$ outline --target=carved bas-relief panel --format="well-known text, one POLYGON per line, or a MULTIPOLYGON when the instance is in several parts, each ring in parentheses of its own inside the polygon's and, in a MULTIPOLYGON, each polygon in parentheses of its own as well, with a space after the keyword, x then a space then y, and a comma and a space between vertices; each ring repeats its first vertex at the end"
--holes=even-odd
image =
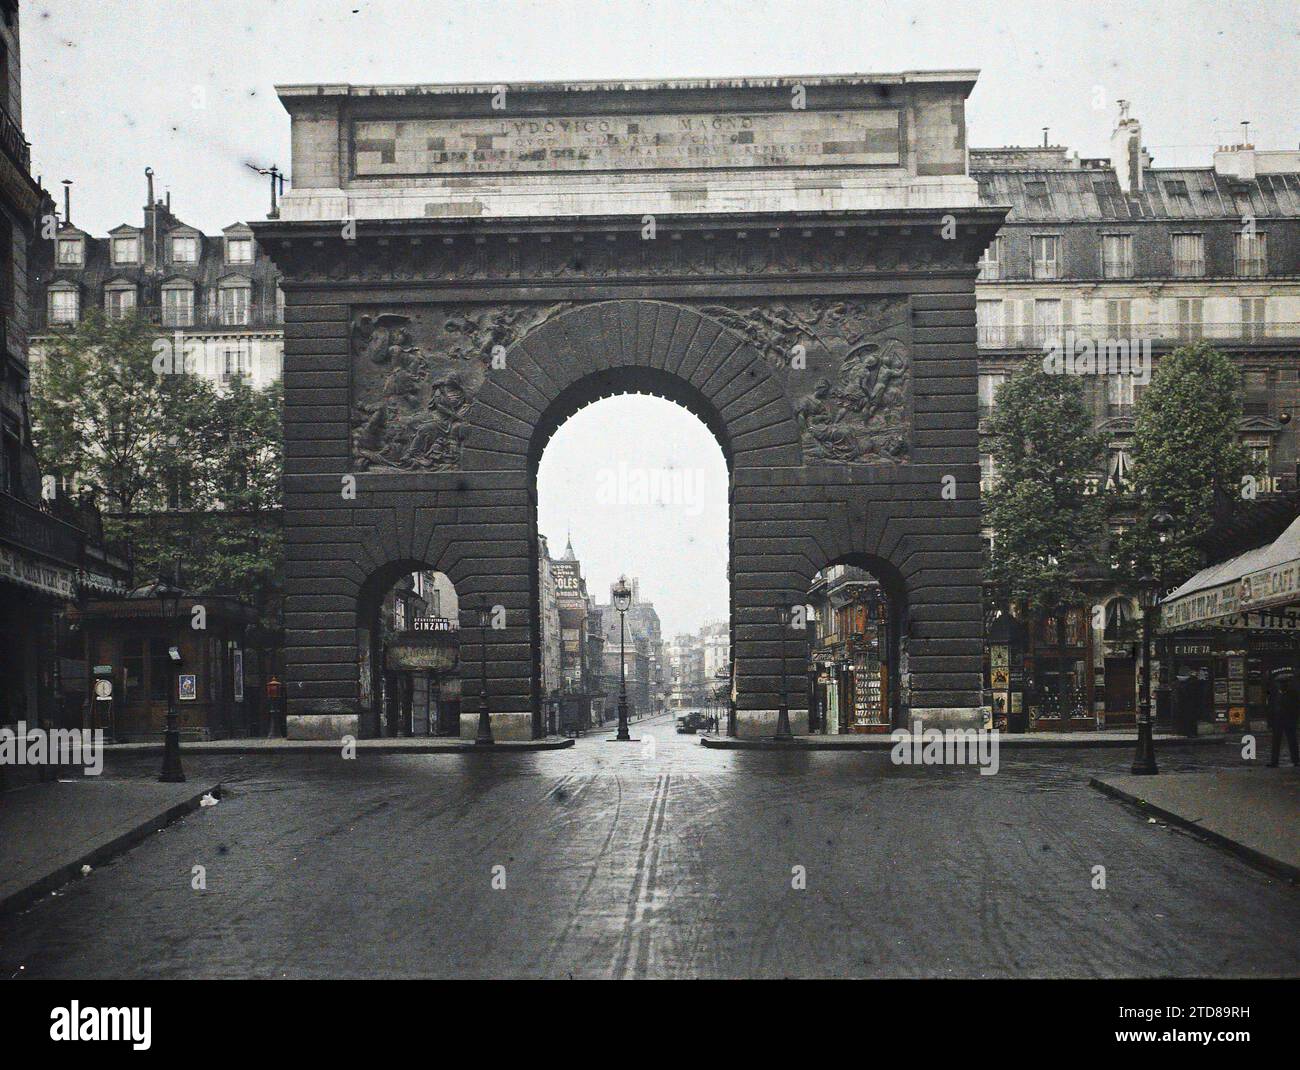
MULTIPOLYGON (((764 303, 694 304, 698 310, 750 343, 762 355, 784 386, 800 429, 805 460, 849 464, 896 464, 908 461, 911 445, 912 374, 907 301, 902 298, 853 299, 813 298, 764 303)), ((573 304, 380 306, 355 310, 351 328, 353 371, 352 428, 353 454, 358 470, 442 471, 459 469, 471 404, 494 366, 503 367, 506 350, 542 323, 573 304)))
POLYGON ((911 446, 911 354, 907 300, 900 298, 861 299, 813 298, 763 306, 703 306, 700 310, 749 339, 775 369, 787 371, 787 389, 800 429, 805 460, 859 464, 898 463, 908 460, 911 446))
POLYGON ((353 455, 357 470, 442 471, 459 469, 468 411, 491 366, 494 353, 502 353, 522 335, 566 305, 458 306, 435 305, 394 310, 374 308, 354 311, 351 333, 353 391, 351 413, 353 455))

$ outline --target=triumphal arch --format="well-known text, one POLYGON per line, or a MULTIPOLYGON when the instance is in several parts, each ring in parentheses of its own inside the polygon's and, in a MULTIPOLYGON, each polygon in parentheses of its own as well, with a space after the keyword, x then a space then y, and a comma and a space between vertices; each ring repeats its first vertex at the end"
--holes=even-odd
POLYGON ((1005 212, 983 207, 967 170, 964 110, 974 71, 822 77, 482 85, 294 85, 277 90, 292 119, 292 189, 256 236, 285 274, 286 693, 290 736, 308 738, 368 731, 370 631, 377 596, 401 574, 421 567, 447 573, 460 593, 465 734, 473 735, 483 654, 493 729, 499 740, 540 734, 536 463, 549 437, 575 410, 605 395, 646 391, 689 407, 716 435, 730 467, 730 571, 734 701, 739 735, 772 733, 784 658, 794 731, 807 730, 807 643, 790 642, 777 608, 802 603, 817 570, 838 562, 870 567, 900 608, 902 717, 939 725, 977 721, 982 690, 975 307, 977 261, 1005 212), (478 628, 477 606, 502 606, 499 627, 478 628))

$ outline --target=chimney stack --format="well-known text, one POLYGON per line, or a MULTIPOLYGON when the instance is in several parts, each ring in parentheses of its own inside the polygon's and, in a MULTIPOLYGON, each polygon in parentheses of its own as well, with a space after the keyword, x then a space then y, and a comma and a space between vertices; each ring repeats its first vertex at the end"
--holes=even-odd
POLYGON ((72 184, 72 180, 64 179, 62 182, 64 189, 64 219, 65 225, 72 226, 70 206, 70 188, 72 184))
POLYGON ((1111 162, 1122 190, 1127 194, 1135 194, 1145 189, 1144 152, 1141 143, 1141 127, 1138 120, 1129 116, 1129 103, 1126 99, 1118 101, 1120 112, 1116 126, 1111 136, 1111 162))
POLYGON ((154 202, 154 189, 153 178, 154 172, 152 167, 146 167, 145 174, 147 181, 147 192, 146 207, 152 209, 154 202))

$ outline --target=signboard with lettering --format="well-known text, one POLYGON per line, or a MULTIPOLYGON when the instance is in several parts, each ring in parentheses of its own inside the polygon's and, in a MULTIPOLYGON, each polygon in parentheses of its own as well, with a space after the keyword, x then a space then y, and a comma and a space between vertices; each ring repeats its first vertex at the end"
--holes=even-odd
POLYGON ((76 578, 74 573, 67 569, 35 560, 0 545, 0 577, 63 599, 73 599, 76 595, 76 578))
POLYGON ((764 113, 667 114, 383 120, 358 120, 353 123, 353 166, 356 177, 416 176, 434 174, 688 169, 708 168, 901 166, 900 109, 890 107, 848 112, 788 111, 764 113))
POLYGON ((414 616, 411 622, 411 630, 419 632, 438 632, 455 630, 455 623, 448 618, 425 616, 414 616))

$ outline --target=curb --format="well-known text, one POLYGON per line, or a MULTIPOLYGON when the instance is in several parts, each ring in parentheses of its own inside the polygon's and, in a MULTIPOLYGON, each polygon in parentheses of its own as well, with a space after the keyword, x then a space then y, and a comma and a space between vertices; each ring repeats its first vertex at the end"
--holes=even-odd
MULTIPOLYGON (((490 746, 478 746, 471 741, 454 741, 408 744, 363 740, 356 741, 356 754, 430 754, 469 753, 482 754, 560 750, 573 747, 575 742, 572 738, 520 741, 499 741, 490 746)), ((192 742, 181 745, 182 756, 231 755, 325 754, 335 756, 343 745, 341 740, 286 740, 271 744, 252 744, 238 741, 192 742)), ((164 751, 161 743, 104 744, 105 755, 160 755, 164 751)))
POLYGON ((16 912, 36 900, 76 879, 84 865, 98 866, 125 852, 159 830, 200 807, 200 800, 206 793, 221 797, 223 786, 219 781, 202 787, 194 795, 175 804, 131 829, 90 850, 73 861, 60 867, 0 900, 0 915, 16 912))
MULTIPOLYGON (((764 751, 840 751, 851 752, 891 750, 897 743, 887 734, 860 737, 849 742, 835 743, 811 737, 797 737, 791 742, 778 742, 770 738, 750 739, 700 736, 700 746, 712 749, 764 751)), ((999 739, 999 749, 1033 749, 1054 748, 1077 749, 1133 749, 1136 745, 1137 739, 1091 738, 1041 740, 1029 735, 1002 735, 999 739)), ((1235 737, 1224 735, 1189 737, 1155 737, 1156 745, 1191 746, 1223 745, 1235 742, 1235 737)))
POLYGON ((1265 854, 1202 826, 1195 822, 1095 778, 1090 778, 1090 786, 1110 797, 1139 809, 1143 813, 1158 815, 1169 823, 1193 834, 1200 839, 1224 849, 1257 868, 1276 876, 1295 882, 1300 882, 1300 868, 1265 854))

